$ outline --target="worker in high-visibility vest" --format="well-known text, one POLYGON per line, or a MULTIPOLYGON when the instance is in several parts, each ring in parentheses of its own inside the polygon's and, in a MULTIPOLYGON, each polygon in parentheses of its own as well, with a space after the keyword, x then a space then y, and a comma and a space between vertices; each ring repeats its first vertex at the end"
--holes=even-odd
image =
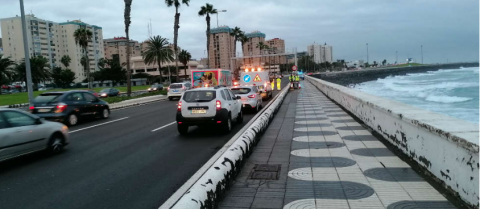
POLYGON ((298 83, 299 80, 299 76, 297 75, 296 74, 295 78, 298 83))
POLYGON ((272 92, 275 88, 275 81, 274 77, 271 81, 271 86, 272 92))
POLYGON ((277 84, 277 90, 281 90, 281 79, 282 78, 278 77, 276 82, 277 84))

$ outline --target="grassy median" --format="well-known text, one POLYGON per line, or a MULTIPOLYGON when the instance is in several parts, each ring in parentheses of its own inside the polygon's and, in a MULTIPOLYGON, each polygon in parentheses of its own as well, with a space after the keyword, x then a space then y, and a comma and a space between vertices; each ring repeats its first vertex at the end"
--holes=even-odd
MULTIPOLYGON (((0 95, 0 106, 9 105, 15 104, 28 103, 28 93, 26 92, 20 92, 22 93, 10 94, 4 94, 0 95)), ((34 91, 34 97, 38 96, 40 94, 45 92, 56 91, 60 91, 81 90, 85 90, 88 88, 73 88, 71 89, 55 89, 43 91, 34 91)), ((146 90, 151 86, 149 85, 145 85, 143 86, 132 86, 132 91, 145 90, 146 90)), ((127 87, 115 87, 113 88, 117 89, 122 92, 126 92, 127 91, 127 87)), ((100 90, 107 88, 111 88, 109 87, 100 87, 98 88, 94 88, 92 89, 96 92, 102 91, 100 90)))

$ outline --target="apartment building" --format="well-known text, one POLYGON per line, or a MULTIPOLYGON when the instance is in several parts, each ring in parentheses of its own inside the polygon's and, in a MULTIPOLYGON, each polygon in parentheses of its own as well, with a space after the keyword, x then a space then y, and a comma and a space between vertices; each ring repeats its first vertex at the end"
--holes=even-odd
POLYGON ((313 44, 308 46, 307 51, 308 55, 313 57, 313 61, 316 63, 330 62, 331 64, 333 61, 333 48, 325 43, 324 45, 320 45, 315 43, 313 44))
MULTIPOLYGON (((144 60, 142 56, 132 56, 131 61, 131 66, 132 74, 142 73, 146 73, 151 75, 154 76, 159 76, 160 74, 159 70, 158 65, 157 63, 145 64, 144 60)), ((185 78, 189 76, 192 69, 196 69, 199 64, 199 62, 195 60, 191 60, 187 63, 187 67, 186 74, 184 69, 179 69, 179 76, 183 78, 185 78)), ((170 72, 174 75, 175 75, 175 61, 171 61, 173 62, 167 62, 161 63, 161 67, 164 68, 170 68, 170 72)), ((161 73, 165 80, 168 76, 168 70, 161 73)), ((179 66, 183 67, 183 63, 179 63, 179 66)))
MULTIPOLYGON (((270 52, 268 53, 277 54, 281 54, 285 53, 285 42, 283 39, 277 38, 273 38, 275 39, 267 40, 266 39, 265 44, 269 46, 270 50, 270 52)), ((277 56, 273 56, 270 60, 271 64, 286 64, 286 60, 287 60, 285 55, 281 55, 277 56)))
POLYGON ((234 46, 235 42, 234 38, 230 34, 233 30, 227 26, 221 26, 221 27, 210 29, 210 35, 209 58, 209 68, 214 68, 231 69, 231 57, 234 56, 234 46))
MULTIPOLYGON (((245 34, 248 39, 247 43, 244 44, 243 47, 244 56, 257 56, 262 54, 266 52, 261 52, 260 48, 257 48, 258 43, 263 42, 265 43, 265 39, 266 35, 263 33, 259 31, 253 31, 253 32, 245 34)), ((255 57, 255 58, 244 59, 244 65, 249 66, 255 66, 262 65, 263 60, 265 60, 259 57, 255 57)))
POLYGON ((126 63, 127 59, 126 57, 127 45, 129 45, 131 52, 131 57, 137 56, 141 56, 142 49, 142 45, 137 41, 132 40, 128 41, 127 41, 126 37, 115 37, 111 39, 105 39, 103 40, 104 46, 104 55, 105 59, 115 59, 119 60, 120 64, 126 63), (126 43, 128 42, 129 44, 126 43))
MULTIPOLYGON (((104 57, 103 40, 102 28, 97 26, 84 23, 79 20, 68 21, 61 23, 41 19, 36 17, 32 14, 25 16, 27 25, 27 37, 30 57, 37 56, 41 56, 45 57, 49 60, 49 64, 51 68, 58 66, 64 67, 60 61, 61 57, 65 55, 70 56, 71 60, 69 68, 75 73, 76 77, 75 82, 80 82, 86 78, 86 74, 80 60, 84 55, 83 49, 75 43, 75 39, 73 35, 75 30, 82 27, 86 28, 92 32, 92 40, 88 45, 87 51, 89 62, 90 73, 98 70, 98 60, 104 57)), ((2 33, 2 43, 5 56, 10 57, 14 61, 19 62, 25 58, 24 53, 24 47, 21 17, 17 16, 15 17, 0 19, 0 25, 2 33)))

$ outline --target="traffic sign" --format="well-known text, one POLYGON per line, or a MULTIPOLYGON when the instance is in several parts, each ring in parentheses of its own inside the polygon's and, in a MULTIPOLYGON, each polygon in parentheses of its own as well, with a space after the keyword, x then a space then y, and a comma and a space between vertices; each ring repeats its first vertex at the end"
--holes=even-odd
POLYGON ((296 71, 297 70, 297 66, 293 65, 292 68, 293 71, 296 71))
POLYGON ((257 74, 254 79, 254 82, 260 82, 261 80, 260 76, 257 74))
POLYGON ((243 78, 244 82, 248 83, 249 81, 250 83, 251 79, 250 75, 245 75, 243 78))

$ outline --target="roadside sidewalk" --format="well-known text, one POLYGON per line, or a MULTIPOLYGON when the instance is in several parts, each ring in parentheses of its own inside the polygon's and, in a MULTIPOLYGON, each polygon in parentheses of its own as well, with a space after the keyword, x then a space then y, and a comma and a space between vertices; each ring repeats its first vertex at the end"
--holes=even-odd
POLYGON ((386 148, 381 142, 311 84, 304 80, 301 90, 295 90, 290 92, 285 99, 279 111, 239 174, 223 200, 219 204, 219 208, 370 208, 386 208, 390 209, 401 208, 455 208, 443 196, 399 158, 386 148), (280 165, 279 170, 273 165, 280 165), (256 164, 269 164, 263 166, 256 164))

